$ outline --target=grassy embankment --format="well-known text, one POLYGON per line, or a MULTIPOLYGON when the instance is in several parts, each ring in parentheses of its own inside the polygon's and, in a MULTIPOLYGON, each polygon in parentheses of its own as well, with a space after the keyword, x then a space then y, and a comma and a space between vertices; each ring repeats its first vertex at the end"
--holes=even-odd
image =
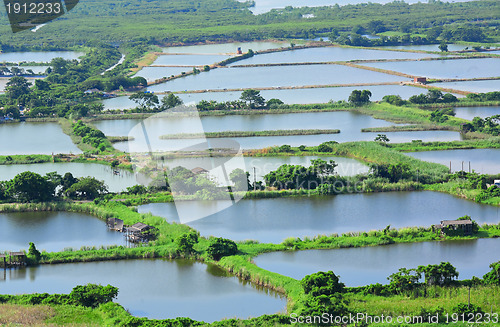
POLYGON ((253 137, 276 136, 286 136, 307 135, 330 134, 337 134, 341 131, 337 129, 301 129, 299 130, 277 130, 255 131, 227 131, 217 132, 195 133, 187 133, 169 134, 160 136, 160 139, 192 139, 205 137, 208 138, 215 138, 238 137, 253 137))
MULTIPOLYGON (((428 228, 405 228, 397 230, 377 231, 354 233, 345 233, 341 235, 319 236, 302 240, 297 238, 289 239, 280 244, 261 244, 251 241, 238 243, 239 255, 224 257, 218 262, 208 259, 205 252, 208 245, 208 240, 202 237, 195 247, 196 253, 188 256, 191 258, 213 263, 235 274, 244 280, 285 293, 288 298, 288 312, 293 312, 301 308, 304 295, 302 288, 298 280, 265 270, 255 265, 252 261, 252 257, 265 252, 305 249, 331 249, 382 245, 392 243, 400 243, 439 240, 474 239, 480 237, 500 237, 500 224, 490 226, 483 226, 477 235, 468 237, 444 237, 428 228)), ((56 253, 42 253, 41 263, 83 262, 109 260, 140 258, 178 258, 186 256, 177 252, 175 241, 176 237, 191 230, 189 226, 167 223, 163 218, 139 214, 119 203, 108 203, 104 205, 68 203, 49 204, 6 206, 0 207, 2 211, 45 210, 60 210, 84 212, 95 215, 101 218, 116 217, 124 220, 127 225, 141 220, 158 228, 159 232, 158 240, 149 245, 134 248, 116 247, 97 249, 69 250, 56 253)), ((398 296, 384 298, 380 297, 378 302, 371 297, 354 294, 347 297, 353 300, 351 306, 355 310, 371 313, 386 311, 391 302, 405 303, 406 307, 396 306, 394 310, 399 309, 400 313, 410 314, 423 307, 430 308, 436 302, 435 297, 432 304, 426 304, 421 300, 398 296)), ((443 306, 449 306, 462 296, 462 290, 450 289, 450 296, 443 296, 443 306)), ((57 312, 51 319, 59 319, 57 312)), ((67 308, 70 315, 75 309, 67 308)), ((476 300, 475 304, 483 304, 476 300)), ((444 294, 449 289, 443 289, 444 294)), ((98 319, 95 315, 91 319, 98 319)))

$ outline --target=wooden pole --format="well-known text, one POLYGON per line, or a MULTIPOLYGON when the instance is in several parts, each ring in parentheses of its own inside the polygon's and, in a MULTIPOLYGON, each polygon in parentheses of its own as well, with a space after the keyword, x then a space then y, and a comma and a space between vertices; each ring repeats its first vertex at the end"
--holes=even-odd
POLYGON ((452 170, 451 166, 451 162, 450 160, 449 168, 449 172, 451 175, 452 170))
POLYGON ((471 173, 471 163, 469 160, 469 173, 471 173))
POLYGON ((253 167, 254 177, 254 191, 256 191, 256 169, 257 168, 253 167))

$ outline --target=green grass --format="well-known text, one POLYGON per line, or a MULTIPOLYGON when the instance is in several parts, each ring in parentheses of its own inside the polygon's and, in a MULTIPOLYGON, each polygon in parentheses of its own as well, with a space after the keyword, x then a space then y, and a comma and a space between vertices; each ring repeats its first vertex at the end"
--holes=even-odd
MULTIPOLYGON (((12 155, 8 156, 0 156, 0 165, 26 164, 43 163, 52 162, 52 156, 50 155, 12 155)), ((55 160, 57 161, 56 157, 55 160)))
POLYGON ((421 124, 417 125, 391 126, 383 127, 361 128, 361 132, 393 132, 416 131, 429 131, 438 130, 451 131, 449 130, 455 131, 459 131, 458 127, 446 126, 435 125, 427 124, 421 124))
MULTIPOLYGON (((420 315, 421 308, 434 309, 439 306, 444 309, 444 312, 453 312, 452 309, 459 303, 467 303, 469 287, 442 287, 434 286, 432 287, 426 287, 427 296, 423 297, 423 289, 418 292, 420 296, 416 296, 416 293, 405 295, 397 295, 386 297, 373 295, 347 294, 347 298, 350 302, 349 308, 356 312, 366 312, 371 315, 390 315, 394 317, 402 315, 413 316, 420 315)), ((486 312, 500 312, 500 299, 498 295, 500 291, 500 286, 476 286, 471 288, 471 303, 478 305, 486 312)))
POLYGON ((442 150, 463 149, 495 148, 500 148, 500 137, 494 137, 489 139, 481 139, 467 140, 455 141, 443 142, 439 141, 433 142, 413 142, 409 143, 389 144, 387 146, 395 150, 405 152, 430 151, 442 150))
POLYGON ((284 136, 307 135, 330 134, 336 134, 341 132, 337 129, 300 129, 298 130, 277 130, 255 131, 228 131, 218 132, 196 133, 187 133, 169 134, 160 136, 160 139, 192 139, 205 137, 210 138, 244 137, 253 137, 276 136, 284 136))

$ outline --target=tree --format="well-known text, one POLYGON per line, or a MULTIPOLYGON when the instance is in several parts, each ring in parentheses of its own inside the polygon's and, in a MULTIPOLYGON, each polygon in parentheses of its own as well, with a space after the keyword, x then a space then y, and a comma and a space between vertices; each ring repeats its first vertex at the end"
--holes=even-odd
POLYGON ((404 104, 405 104, 406 101, 402 99, 399 95, 387 95, 382 98, 382 100, 385 102, 389 103, 393 105, 400 106, 404 104))
POLYGON ((345 285, 339 281, 339 278, 331 271, 326 272, 320 272, 305 276, 301 281, 302 286, 306 295, 304 302, 304 308, 301 310, 300 315, 305 316, 317 316, 319 317, 326 313, 330 315, 341 316, 348 313, 347 302, 343 297, 342 293, 344 292, 345 285))
POLYGON ((128 97, 130 98, 129 99, 133 101, 139 105, 142 109, 153 109, 159 104, 159 100, 157 96, 155 94, 148 92, 137 92, 128 97))
POLYGON ((271 98, 273 99, 268 100, 266 104, 266 107, 269 108, 278 108, 279 106, 284 104, 285 103, 281 100, 276 98, 271 98))
POLYGON ((252 188, 248 179, 250 174, 248 172, 244 172, 242 169, 238 168, 231 172, 229 176, 234 185, 233 191, 247 191, 252 188))
POLYGON ((293 152, 292 147, 290 145, 284 144, 286 145, 280 145, 282 146, 278 147, 278 151, 281 152, 293 152))
POLYGON ((226 239, 220 237, 212 239, 210 244, 207 249, 207 253, 210 258, 217 261, 221 259, 222 257, 227 256, 235 255, 238 251, 236 243, 232 240, 226 239))
POLYGON ((29 255, 34 257, 36 262, 40 261, 41 255, 40 251, 37 250, 34 243, 32 242, 30 242, 29 245, 29 249, 28 253, 29 255))
POLYGON ((63 176, 61 184, 63 192, 64 192, 77 182, 78 182, 78 179, 74 177, 73 176, 70 172, 68 172, 63 176))
POLYGON ((88 284, 83 286, 81 285, 74 287, 69 295, 71 300, 77 305, 85 306, 86 307, 95 308, 102 304, 110 302, 117 297, 118 293, 118 288, 110 285, 104 286, 93 284, 88 284))
POLYGON ((362 90, 364 91, 357 90, 353 90, 350 95, 348 99, 348 102, 356 106, 358 106, 369 103, 370 102, 370 98, 373 94, 368 90, 362 90))
POLYGON ((395 292, 400 292, 404 291, 411 290, 418 286, 418 282, 421 277, 421 273, 414 269, 400 268, 398 272, 392 274, 387 278, 389 281, 389 287, 395 292))
POLYGON ((265 104, 265 99, 260 95, 260 91, 251 89, 249 89, 243 91, 240 97, 240 99, 246 102, 250 108, 256 108, 263 107, 265 104))
POLYGON ((21 76, 15 76, 11 78, 10 78, 9 82, 6 84, 5 91, 7 96, 11 99, 18 99, 24 95, 28 95, 30 91, 29 87, 31 86, 31 82, 30 84, 27 79, 21 76))
POLYGON ((8 196, 21 202, 44 201, 48 200, 54 196, 55 186, 40 175, 34 172, 26 171, 15 176, 12 180, 8 182, 7 194, 8 196))
POLYGON ((98 180, 93 177, 85 177, 80 179, 70 187, 67 189, 66 194, 68 197, 75 198, 79 198, 83 199, 92 200, 108 192, 107 186, 103 182, 98 180))
POLYGON ((442 286, 451 284, 454 278, 457 278, 459 274, 454 266, 453 266, 448 262, 442 262, 438 265, 432 265, 432 264, 425 266, 420 266, 417 268, 417 272, 423 274, 425 278, 425 283, 429 285, 433 285, 442 286))
POLYGON ((132 194, 145 194, 147 193, 147 189, 145 186, 141 185, 133 185, 135 186, 127 187, 127 193, 132 194))
POLYGON ((319 272, 311 274, 306 276, 301 280, 301 284, 303 288, 305 293, 313 296, 328 295, 332 295, 336 293, 340 293, 344 292, 345 285, 339 281, 339 277, 335 275, 331 270, 327 272, 319 272))
POLYGON ((487 284, 495 285, 499 285, 500 287, 500 261, 499 261, 489 265, 489 266, 492 270, 484 275, 483 278, 484 282, 487 284))
POLYGON ((380 177, 389 179, 390 183, 395 183, 403 179, 407 179, 411 177, 412 173, 411 169, 409 165, 405 163, 394 163, 390 164, 373 164, 370 166, 371 174, 375 177, 380 177))
POLYGON ((377 136, 374 140, 374 141, 379 142, 381 142, 385 144, 386 143, 390 141, 388 137, 384 134, 377 134, 377 136))
POLYGON ((322 143, 317 147, 319 153, 320 152, 333 152, 333 148, 326 142, 322 143))
POLYGON ((442 42, 438 47, 441 52, 447 52, 448 50, 448 45, 444 42, 442 42))
POLYGON ((182 234, 176 239, 177 249, 180 253, 188 254, 194 252, 194 245, 199 242, 198 241, 198 233, 194 232, 195 231, 190 231, 190 232, 182 234))
POLYGON ((183 104, 183 102, 179 97, 172 93, 169 93, 169 94, 163 97, 161 101, 162 101, 162 104, 161 109, 164 110, 170 109, 183 104))

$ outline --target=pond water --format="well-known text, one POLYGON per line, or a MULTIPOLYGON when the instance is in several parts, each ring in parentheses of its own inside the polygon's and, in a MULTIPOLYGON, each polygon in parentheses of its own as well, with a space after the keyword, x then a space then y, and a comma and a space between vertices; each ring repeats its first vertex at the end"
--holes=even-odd
POLYGON ((133 315, 155 319, 161 319, 181 317, 189 317, 196 320, 210 322, 227 318, 247 318, 284 311, 286 304, 285 298, 271 291, 259 289, 252 285, 241 281, 216 266, 182 260, 169 261, 165 260, 148 260, 128 260, 48 265, 12 270, 0 271, 0 286, 3 294, 37 293, 69 293, 73 287, 90 283, 105 285, 110 284, 120 289, 116 301, 133 315), (6 281, 2 282, 2 276, 6 281))
POLYGON ((117 232, 108 230, 105 222, 95 217, 86 214, 66 212, 21 212, 17 213, 0 213, 0 251, 18 251, 22 249, 28 250, 29 242, 34 242, 38 250, 45 250, 49 252, 58 251, 71 247, 78 250, 82 246, 119 245, 125 245, 124 234, 117 232))
POLYGON ((500 149, 466 149, 464 150, 460 149, 458 150, 432 151, 405 153, 410 156, 421 160, 443 164, 449 167, 451 161, 451 167, 452 171, 458 171, 462 170, 462 161, 463 163, 463 171, 469 171, 469 161, 472 170, 482 174, 500 174, 500 149))
POLYGON ((33 154, 81 153, 81 150, 76 147, 72 142, 69 136, 63 133, 59 124, 50 122, 40 123, 12 123, 0 125, 0 140, 9 140, 8 142, 4 142, 0 148, 0 155, 33 154))
POLYGON ((146 88, 153 92, 195 90, 239 88, 278 87, 309 85, 319 85, 361 83, 368 81, 374 83, 406 81, 407 79, 403 77, 359 69, 338 65, 305 65, 307 66, 287 67, 281 67, 277 66, 271 67, 231 68, 223 68, 215 69, 195 75, 191 75, 146 88))
POLYGON ((231 56, 223 55, 178 55, 172 54, 174 55, 162 55, 157 58, 153 63, 153 65, 179 65, 198 66, 214 64, 229 58, 231 56))
MULTIPOLYGON (((30 171, 43 175, 54 171, 62 175, 68 172, 72 173, 74 177, 80 178, 89 176, 94 177, 99 180, 103 180, 108 186, 108 190, 111 192, 116 192, 125 191, 127 187, 139 184, 138 180, 134 173, 121 169, 116 169, 119 173, 119 175, 115 175, 112 168, 109 166, 100 164, 84 163, 43 163, 39 164, 5 165, 0 165, 0 180, 7 180, 11 179, 21 172, 30 171)), ((139 176, 139 180, 145 180, 145 176, 139 176)))
MULTIPOLYGON (((340 157, 306 156, 301 157, 297 156, 287 156, 283 157, 244 157, 245 170, 251 173, 250 179, 253 180, 253 168, 255 168, 256 180, 264 180, 263 176, 271 171, 278 169, 283 164, 310 166, 311 160, 319 158, 326 161, 334 160, 337 165, 335 171, 338 175, 345 176, 353 176, 359 174, 367 173, 370 170, 368 166, 354 159, 340 157)), ((235 165, 225 157, 201 157, 197 158, 181 158, 165 159, 162 163, 170 168, 181 166, 190 169, 200 167, 209 170, 215 167, 225 164, 226 169, 229 173, 239 167, 235 165)), ((214 176, 211 172, 210 176, 214 177, 218 180, 224 180, 222 176, 214 176)))
POLYGON ((321 271, 327 271, 332 270, 346 286, 360 286, 377 283, 388 284, 387 277, 396 272, 401 268, 416 268, 420 265, 438 264, 442 262, 449 262, 459 271, 459 279, 469 279, 474 276, 482 278, 484 274, 490 271, 489 264, 500 260, 500 239, 479 239, 477 240, 434 242, 428 242, 404 244, 396 244, 383 246, 328 250, 314 250, 290 252, 279 252, 264 254, 254 258, 256 264, 265 269, 298 279, 302 279, 306 275, 321 271))
MULTIPOLYGON (((427 45, 412 45, 390 46, 385 46, 382 48, 387 49, 393 49, 412 50, 433 51, 440 51, 439 46, 441 44, 431 44, 427 45)), ((454 44, 448 44, 448 51, 459 51, 463 50, 467 47, 466 45, 454 44)))
POLYGON ((241 47, 243 53, 248 52, 249 48, 255 51, 259 51, 290 46, 290 42, 286 41, 256 41, 254 42, 237 42, 231 43, 211 44, 207 44, 188 46, 171 47, 163 48, 163 53, 179 53, 202 54, 229 54, 227 53, 236 54, 238 47, 241 47))
POLYGON ((368 63, 362 65, 383 69, 401 72, 416 76, 423 76, 433 78, 468 78, 491 77, 495 77, 500 76, 500 58, 489 58, 485 59, 467 59, 445 60, 424 61, 404 62, 390 62, 368 63))
MULTIPOLYGON (((382 229, 389 225, 395 228, 411 226, 430 226, 446 219, 456 219, 467 214, 479 223, 487 222, 498 223, 500 219, 499 208, 475 203, 446 194, 435 192, 388 192, 371 194, 350 194, 334 196, 261 199, 242 200, 230 207, 205 218, 188 223, 205 236, 213 235, 238 240, 254 239, 263 242, 279 243, 288 237, 299 237, 355 231, 365 231, 382 229)), ((139 206, 139 213, 151 212, 155 215, 164 217, 169 221, 179 221, 176 206, 183 212, 190 211, 196 216, 202 216, 203 212, 217 212, 213 209, 221 205, 218 201, 179 201, 175 203, 161 203, 139 206)))
POLYGON ((433 83, 432 85, 437 87, 448 88, 465 91, 476 92, 483 93, 496 91, 500 90, 500 79, 495 80, 473 81, 451 82, 433 83))
MULTIPOLYGON (((392 123, 352 112, 322 112, 318 113, 307 113, 268 115, 237 115, 217 117, 211 116, 200 118, 205 132, 230 131, 254 131, 288 129, 340 129, 340 134, 301 135, 297 136, 278 136, 231 138, 240 144, 242 149, 253 149, 276 145, 288 144, 294 146, 304 145, 309 146, 333 140, 340 142, 367 140, 372 140, 380 133, 362 133, 360 128, 390 126, 392 123)), ((145 120, 145 128, 153 151, 168 150, 177 150, 198 144, 203 141, 199 139, 166 140, 158 139, 161 135, 192 132, 192 127, 196 123, 195 119, 170 117, 145 120)), ((145 152, 147 147, 142 148, 145 133, 140 125, 141 120, 105 120, 93 122, 95 126, 109 136, 125 136, 129 134, 135 138, 133 141, 115 143, 115 148, 128 152, 130 148, 134 152, 145 152)), ((441 131, 421 131, 419 132, 391 132, 385 133, 389 138, 391 142, 405 142, 418 139, 423 141, 436 140, 459 140, 461 135, 457 132, 441 131)), ((216 142, 226 139, 222 138, 216 142)))
POLYGON ((81 52, 65 51, 43 51, 41 52, 14 52, 0 53, 0 62, 49 62, 53 59, 59 57, 68 60, 77 59, 86 53, 81 52))
POLYGON ((192 71, 192 67, 143 67, 135 76, 144 77, 148 82, 158 80, 156 79, 161 79, 165 77, 169 77, 172 75, 178 75, 183 72, 187 72, 192 71))
POLYGON ((337 47, 322 47, 320 48, 311 48, 272 53, 257 55, 247 59, 236 62, 230 65, 261 64, 280 63, 323 62, 339 61, 362 60, 385 59, 417 59, 427 57, 438 57, 438 55, 432 54, 395 51, 374 50, 370 49, 345 48, 337 47))
POLYGON ((455 114, 456 112, 456 117, 457 117, 469 120, 473 120, 474 117, 479 117, 483 118, 492 116, 500 114, 500 107, 498 106, 488 106, 484 107, 460 107, 454 108, 455 114))
MULTIPOLYGON (((278 114, 244 115, 208 116, 201 117, 203 128, 206 132, 228 131, 232 130, 237 131, 254 131, 288 129, 340 129, 346 132, 350 130, 359 130, 364 127, 380 127, 394 125, 392 123, 350 111, 340 111, 336 112, 323 112, 278 114)), ((149 135, 156 136, 167 134, 184 133, 189 131, 191 127, 195 124, 197 118, 173 116, 174 117, 162 117, 145 120, 146 128, 149 135)), ((92 122, 93 124, 107 135, 118 136, 126 136, 135 125, 139 124, 142 120, 134 119, 127 120, 104 120, 92 122)))
MULTIPOLYGON (((407 99, 413 95, 417 95, 423 92, 422 88, 398 85, 376 85, 376 86, 319 88, 285 90, 263 90, 259 93, 267 100, 273 98, 277 98, 288 104, 300 104, 325 103, 331 100, 336 101, 347 100, 352 91, 358 89, 369 90, 372 94, 371 101, 380 101, 386 95, 400 95, 403 99, 407 99)), ((180 93, 176 95, 182 99, 184 103, 198 102, 202 100, 212 100, 220 102, 238 100, 242 93, 229 91, 227 92, 180 93)), ((117 109, 129 109, 134 108, 138 105, 127 97, 118 97, 109 99, 102 101, 106 110, 117 109)), ((160 99, 164 95, 159 95, 160 99)), ((461 97, 461 95, 456 96, 461 97)))
MULTIPOLYGON (((331 6, 337 4, 341 6, 352 4, 366 3, 366 0, 310 0, 306 2, 302 0, 255 0, 255 6, 248 8, 255 14, 261 14, 269 11, 275 9, 284 8, 288 6, 299 7, 306 7, 331 6)), ((376 3, 380 3, 382 4, 392 2, 391 0, 376 0, 370 2, 376 3)), ((427 1, 411 0, 407 0, 406 3, 428 2, 427 1)), ((446 0, 445 2, 463 2, 469 0, 446 0)))

